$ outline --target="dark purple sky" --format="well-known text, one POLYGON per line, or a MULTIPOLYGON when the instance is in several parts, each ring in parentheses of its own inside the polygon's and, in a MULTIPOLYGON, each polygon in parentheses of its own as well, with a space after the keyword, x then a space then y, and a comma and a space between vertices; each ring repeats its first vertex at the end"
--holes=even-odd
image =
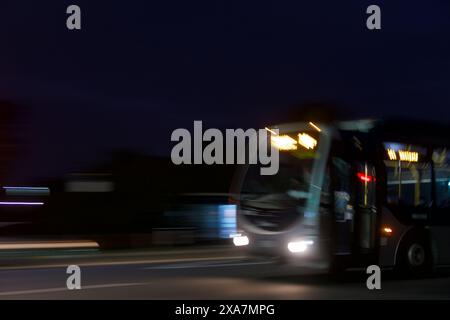
POLYGON ((26 159, 34 164, 22 169, 22 176, 57 174, 102 158, 107 151, 116 148, 129 148, 152 154, 169 154, 170 132, 177 127, 191 128, 193 119, 203 120, 207 126, 229 127, 252 126, 270 120, 270 115, 281 113, 291 104, 320 100, 335 101, 349 108, 355 115, 368 116, 403 115, 450 121, 450 1, 411 2, 375 1, 192 1, 40 1, 6 0, 0 2, 0 99, 7 99, 29 108, 30 133, 32 137, 26 159), (68 31, 65 26, 66 6, 76 4, 82 8, 82 31, 68 31), (366 9, 369 4, 379 4, 382 10, 382 30, 370 31, 365 28, 366 9))

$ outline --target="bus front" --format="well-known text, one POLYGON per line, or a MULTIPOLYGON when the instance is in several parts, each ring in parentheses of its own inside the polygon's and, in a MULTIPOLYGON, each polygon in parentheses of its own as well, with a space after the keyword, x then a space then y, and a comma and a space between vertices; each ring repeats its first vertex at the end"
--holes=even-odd
POLYGON ((326 125, 309 122, 288 124, 266 129, 270 132, 271 146, 279 151, 279 172, 274 175, 261 175, 259 165, 248 165, 238 171, 232 193, 238 209, 237 220, 238 232, 233 237, 234 245, 245 249, 250 255, 274 257, 293 265, 324 269, 329 268, 330 256, 330 223, 329 219, 330 197, 323 185, 328 184, 326 170, 332 132, 332 128, 326 125))

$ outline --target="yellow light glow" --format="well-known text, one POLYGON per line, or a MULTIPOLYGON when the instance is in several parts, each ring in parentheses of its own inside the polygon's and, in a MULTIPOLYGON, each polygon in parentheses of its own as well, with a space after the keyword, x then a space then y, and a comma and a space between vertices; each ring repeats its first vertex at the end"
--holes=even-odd
POLYGON ((393 231, 394 230, 390 227, 384 227, 382 230, 383 234, 387 236, 388 236, 392 235, 393 231))
POLYGON ((319 132, 323 131, 316 125, 312 122, 309 122, 309 126, 310 125, 314 128, 319 132))
POLYGON ((266 127, 265 126, 265 130, 266 130, 272 134, 277 135, 279 134, 274 131, 266 127))
POLYGON ((398 151, 398 158, 396 151, 392 149, 387 149, 388 155, 390 160, 396 160, 412 162, 418 162, 418 152, 407 151, 401 150, 398 151))
POLYGON ((297 141, 289 136, 287 135, 284 135, 280 136, 271 136, 271 142, 274 147, 280 150, 296 150, 297 148, 297 141))
POLYGON ((395 151, 391 149, 387 149, 388 155, 390 160, 397 160, 396 152, 395 151))
POLYGON ((401 161, 418 162, 418 152, 405 151, 399 150, 399 157, 401 161))
POLYGON ((298 134, 298 143, 307 149, 313 149, 317 144, 317 140, 305 133, 302 133, 298 134))

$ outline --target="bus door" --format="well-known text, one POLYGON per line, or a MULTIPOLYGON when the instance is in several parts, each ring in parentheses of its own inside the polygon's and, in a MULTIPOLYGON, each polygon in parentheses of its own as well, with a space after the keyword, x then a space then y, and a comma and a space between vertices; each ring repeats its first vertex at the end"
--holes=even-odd
POLYGON ((332 176, 334 196, 334 228, 335 238, 334 253, 337 255, 356 255, 370 253, 374 251, 376 243, 377 217, 376 207, 375 188, 376 179, 374 166, 364 162, 347 161, 340 157, 332 157, 332 176))
POLYGON ((356 165, 356 183, 355 187, 356 191, 355 216, 354 253, 359 254, 366 254, 374 252, 376 245, 376 235, 378 221, 377 217, 376 196, 376 174, 374 166, 367 162, 358 162, 356 165))
POLYGON ((347 161, 340 157, 332 157, 332 168, 331 172, 332 176, 333 195, 334 201, 334 250, 334 254, 339 255, 350 255, 352 247, 353 229, 354 203, 354 193, 351 176, 352 170, 350 162, 347 161))

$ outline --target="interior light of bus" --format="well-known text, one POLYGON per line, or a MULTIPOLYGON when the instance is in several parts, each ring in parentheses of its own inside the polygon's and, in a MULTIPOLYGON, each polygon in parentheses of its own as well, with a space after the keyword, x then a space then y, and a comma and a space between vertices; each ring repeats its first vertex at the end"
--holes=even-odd
POLYGON ((399 150, 399 157, 401 161, 416 162, 418 162, 418 152, 405 151, 399 150))
POLYGON ((309 125, 316 129, 318 132, 319 132, 323 131, 316 125, 312 122, 309 122, 309 125))
POLYGON ((287 135, 283 135, 279 136, 271 136, 271 142, 274 147, 280 150, 296 150, 297 148, 297 141, 289 136, 287 135))
POLYGON ((298 143, 307 149, 313 149, 315 148, 317 144, 317 140, 305 133, 299 133, 298 136, 298 143))
POLYGON ((375 179, 372 176, 364 174, 365 173, 360 172, 358 173, 357 174, 358 178, 362 181, 366 182, 370 182, 375 179))
POLYGON ((392 149, 387 149, 388 155, 390 160, 397 160, 397 156, 395 151, 392 149))
POLYGON ((388 227, 383 227, 382 232, 383 230, 383 234, 388 236, 392 235, 393 231, 392 228, 388 227))

